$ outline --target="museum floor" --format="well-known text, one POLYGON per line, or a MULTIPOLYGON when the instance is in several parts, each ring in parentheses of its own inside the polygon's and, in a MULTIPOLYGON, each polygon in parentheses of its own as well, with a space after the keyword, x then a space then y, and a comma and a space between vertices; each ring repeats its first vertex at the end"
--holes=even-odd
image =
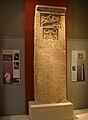
MULTIPOLYGON (((74 116, 75 114, 74 119, 75 120, 88 120, 88 109, 83 109, 79 110, 74 110, 74 116)), ((0 120, 30 120, 30 117, 27 115, 16 115, 14 116, 6 116, 0 117, 0 120)))
POLYGON ((74 120, 88 120, 88 109, 82 109, 78 110, 74 110, 74 113, 75 117, 74 115, 74 120))

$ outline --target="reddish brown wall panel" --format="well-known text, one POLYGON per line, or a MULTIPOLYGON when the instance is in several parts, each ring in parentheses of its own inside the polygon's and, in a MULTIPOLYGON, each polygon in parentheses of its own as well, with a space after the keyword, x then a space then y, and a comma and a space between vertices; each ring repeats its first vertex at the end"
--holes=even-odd
POLYGON ((53 1, 49 0, 25 0, 25 90, 26 102, 30 100, 34 100, 34 87, 33 82, 34 84, 33 75, 33 60, 34 52, 33 54, 34 48, 34 22, 35 6, 38 5, 44 5, 57 6, 66 7, 66 0, 51 0, 53 1))

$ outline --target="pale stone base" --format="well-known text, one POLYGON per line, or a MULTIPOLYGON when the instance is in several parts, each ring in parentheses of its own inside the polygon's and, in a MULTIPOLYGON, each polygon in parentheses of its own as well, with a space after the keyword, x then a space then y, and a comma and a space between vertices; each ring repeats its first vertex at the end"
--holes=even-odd
POLYGON ((31 105, 30 106, 30 114, 29 112, 31 120, 73 120, 73 104, 71 102, 67 102, 65 103, 59 103, 45 104, 31 105))

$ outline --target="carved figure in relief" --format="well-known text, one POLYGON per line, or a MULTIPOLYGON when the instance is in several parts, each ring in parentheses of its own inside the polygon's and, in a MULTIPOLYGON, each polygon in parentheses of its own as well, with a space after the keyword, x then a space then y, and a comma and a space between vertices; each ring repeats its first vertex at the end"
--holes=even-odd
POLYGON ((56 16, 58 15, 48 14, 41 14, 41 23, 40 21, 41 26, 58 26, 59 27, 61 23, 61 16, 60 15, 56 16))

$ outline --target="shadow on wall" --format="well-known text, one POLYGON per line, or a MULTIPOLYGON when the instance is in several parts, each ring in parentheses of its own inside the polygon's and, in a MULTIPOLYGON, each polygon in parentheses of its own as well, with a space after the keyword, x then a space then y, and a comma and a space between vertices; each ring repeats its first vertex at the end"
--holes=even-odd
MULTIPOLYGON (((1 75, 2 67, 2 58, 0 57, 0 115, 4 115, 3 114, 5 110, 5 108, 4 95, 5 95, 4 91, 4 87, 2 81, 2 73, 1 75)), ((2 37, 0 35, 0 54, 1 57, 1 52, 2 44, 2 37)))
POLYGON ((3 70, 2 66, 3 62, 2 61, 2 51, 4 43, 3 38, 4 36, 4 38, 8 37, 1 34, 0 37, 0 57, 1 55, 0 60, 0 116, 7 115, 7 109, 6 102, 9 102, 7 101, 6 100, 6 92, 7 90, 4 84, 3 83, 3 77, 2 68, 3 70))
POLYGON ((2 86, 0 86, 0 115, 4 115, 3 114, 5 110, 5 106, 4 99, 4 91, 2 86))
MULTIPOLYGON (((3 77, 2 68, 3 70, 2 66, 3 62, 2 64, 2 51, 4 42, 3 39, 3 35, 0 35, 0 57, 1 55, 0 60, 0 116, 6 115, 7 114, 6 105, 6 92, 7 90, 4 84, 3 83, 3 77)), ((5 37, 7 37, 6 35, 5 37)))

